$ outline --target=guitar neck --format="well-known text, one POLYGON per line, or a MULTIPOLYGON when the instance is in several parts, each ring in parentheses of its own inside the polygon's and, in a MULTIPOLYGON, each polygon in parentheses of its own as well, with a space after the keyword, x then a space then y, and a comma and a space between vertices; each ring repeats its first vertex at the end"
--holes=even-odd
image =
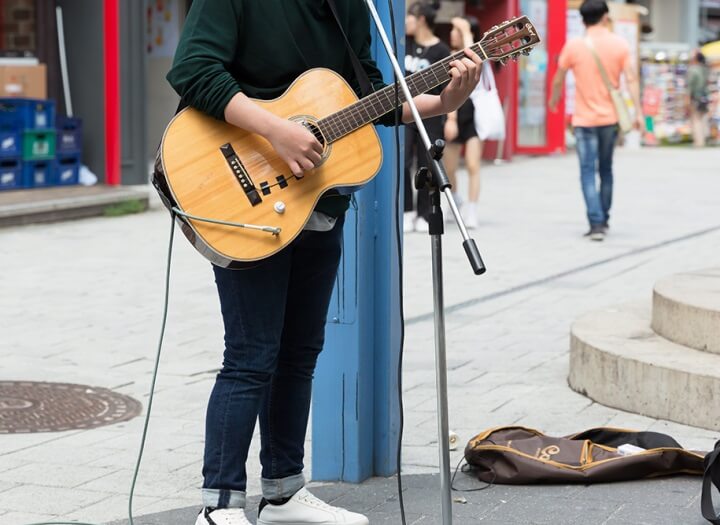
MULTIPOLYGON (((318 125, 328 144, 334 142, 360 128, 393 111, 406 101, 405 93, 398 84, 398 93, 396 98, 396 83, 388 86, 367 96, 353 104, 320 120, 318 125)), ((450 62, 460 59, 465 56, 464 51, 460 51, 430 66, 405 78, 412 97, 428 92, 450 80, 450 62)), ((472 50, 482 57, 486 55, 478 42, 471 46, 472 50)))

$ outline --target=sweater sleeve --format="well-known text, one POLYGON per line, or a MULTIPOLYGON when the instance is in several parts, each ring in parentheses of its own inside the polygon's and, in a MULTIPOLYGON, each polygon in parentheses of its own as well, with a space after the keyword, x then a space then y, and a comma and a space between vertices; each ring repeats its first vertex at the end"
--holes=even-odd
MULTIPOLYGON (((354 26, 351 34, 365 35, 358 50, 356 48, 356 53, 364 70, 367 74, 374 91, 384 88, 386 84, 378 67, 371 54, 371 48, 372 38, 370 30, 370 15, 367 7, 363 2, 362 11, 359 16, 353 17, 354 26)), ((375 123, 387 126, 394 126, 396 121, 396 113, 398 114, 397 121, 402 124, 402 106, 394 112, 391 112, 379 118, 375 123)), ((357 78, 352 87, 358 92, 359 82, 357 78)))
POLYGON ((167 76, 168 81, 185 103, 223 121, 225 108, 234 95, 242 90, 228 69, 236 53, 242 22, 242 0, 195 0, 187 17, 174 60, 173 65, 167 76))

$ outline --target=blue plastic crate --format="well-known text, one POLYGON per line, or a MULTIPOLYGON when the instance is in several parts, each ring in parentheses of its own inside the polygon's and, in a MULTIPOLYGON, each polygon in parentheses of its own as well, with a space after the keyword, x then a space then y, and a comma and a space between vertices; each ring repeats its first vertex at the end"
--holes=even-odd
POLYGON ((22 138, 20 133, 16 131, 0 129, 0 158, 11 158, 20 157, 22 154, 22 138))
POLYGON ((82 153, 82 120, 78 118, 67 117, 63 116, 57 116, 57 154, 82 153))
POLYGON ((19 189, 25 187, 23 177, 22 164, 19 158, 11 159, 7 159, 0 159, 0 190, 4 190, 19 189))
POLYGON ((51 100, 12 98, 0 98, 0 129, 9 130, 20 131, 28 129, 54 129, 56 124, 55 109, 55 102, 51 100))
POLYGON ((50 160, 30 161, 24 161, 22 167, 24 185, 29 188, 44 187, 54 185, 55 177, 55 159, 50 160))
POLYGON ((80 156, 77 154, 72 155, 66 155, 58 156, 55 160, 53 185, 73 185, 79 183, 79 175, 81 164, 80 156))

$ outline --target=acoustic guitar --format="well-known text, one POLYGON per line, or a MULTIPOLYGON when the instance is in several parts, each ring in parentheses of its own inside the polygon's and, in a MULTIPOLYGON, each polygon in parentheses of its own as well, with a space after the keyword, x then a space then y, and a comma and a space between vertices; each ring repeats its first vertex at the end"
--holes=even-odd
MULTIPOLYGON (((293 176, 266 139, 211 117, 192 108, 187 108, 177 114, 167 127, 157 157, 153 182, 166 206, 174 212, 183 232, 199 252, 212 262, 223 267, 246 267, 248 263, 266 258, 282 250, 302 231, 320 197, 331 188, 360 186, 372 179, 382 166, 382 148, 373 122, 406 101, 402 89, 396 101, 395 85, 390 85, 359 100, 354 92, 340 75, 328 69, 313 69, 301 75, 278 99, 253 101, 274 114, 300 123, 313 133, 324 147, 321 164, 298 178, 293 176)), ((505 62, 530 52, 540 41, 534 26, 525 16, 494 26, 471 48, 484 60, 505 62)), ((464 56, 462 51, 406 78, 412 97, 449 82, 450 62, 464 56)))

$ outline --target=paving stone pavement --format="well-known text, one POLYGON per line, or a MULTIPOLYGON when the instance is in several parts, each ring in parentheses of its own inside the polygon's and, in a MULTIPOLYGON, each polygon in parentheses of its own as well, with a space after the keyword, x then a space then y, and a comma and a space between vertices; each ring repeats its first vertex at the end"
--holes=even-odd
MULTIPOLYGON (((707 450, 718 436, 712 432, 626 413, 596 404, 567 388, 569 324, 580 315, 596 308, 638 299, 650 301, 653 281, 670 273, 720 266, 720 150, 669 149, 619 152, 616 164, 616 192, 610 235, 603 244, 581 238, 586 226, 574 156, 520 159, 509 165, 484 167, 480 227, 474 234, 489 270, 483 277, 472 276, 456 229, 450 225, 445 240, 445 266, 450 424, 464 443, 477 432, 494 425, 521 424, 559 435, 603 424, 667 432, 688 448, 707 450)), ((169 216, 158 208, 142 215, 0 229, 0 379, 70 382, 106 387, 146 402, 160 322, 169 216)), ((205 405, 219 361, 222 342, 221 320, 209 265, 179 238, 174 253, 169 323, 147 447, 134 507, 138 516, 170 511, 156 523, 184 523, 198 503, 205 405)), ((141 417, 128 422, 88 431, 0 436, 0 524, 12 525, 59 518, 103 523, 123 518, 142 426, 141 417)), ((679 479, 584 488, 499 487, 467 495, 468 505, 456 505, 459 523, 648 523, 674 516, 669 506, 684 516, 668 523, 698 523, 697 480, 679 479)), ((407 322, 404 373, 406 424, 402 465, 408 481, 407 506, 416 523, 437 523, 439 512, 436 483, 437 457, 431 276, 428 238, 416 233, 405 237, 405 301, 407 322)), ((349 494, 375 513, 373 523, 399 523, 394 480, 372 480, 360 486, 333 485, 319 487, 318 494, 349 494)), ((248 494, 259 494, 259 465, 250 460, 248 494)), ((460 449, 451 454, 453 464, 462 459, 460 449)), ((258 457, 257 438, 249 457, 258 457)))
MULTIPOLYGON (((458 493, 454 497, 462 501, 453 503, 453 523, 460 525, 476 523, 492 525, 701 525, 704 521, 698 511, 698 480, 689 476, 656 480, 607 484, 588 487, 575 485, 543 486, 494 486, 482 491, 458 493)), ((375 478, 360 485, 336 484, 315 486, 310 489, 319 497, 336 505, 352 509, 367 516, 371 524, 401 524, 396 479, 375 478)), ((417 474, 404 477, 403 490, 407 525, 442 525, 438 500, 439 476, 430 474, 417 474)), ((161 525, 193 523, 198 511, 196 506, 141 517, 135 521, 136 525, 161 525)), ((248 503, 248 518, 255 521, 258 498, 252 498, 248 503)), ((458 480, 458 488, 478 488, 478 483, 458 480)), ((128 521, 122 520, 110 525, 126 525, 128 521)))

